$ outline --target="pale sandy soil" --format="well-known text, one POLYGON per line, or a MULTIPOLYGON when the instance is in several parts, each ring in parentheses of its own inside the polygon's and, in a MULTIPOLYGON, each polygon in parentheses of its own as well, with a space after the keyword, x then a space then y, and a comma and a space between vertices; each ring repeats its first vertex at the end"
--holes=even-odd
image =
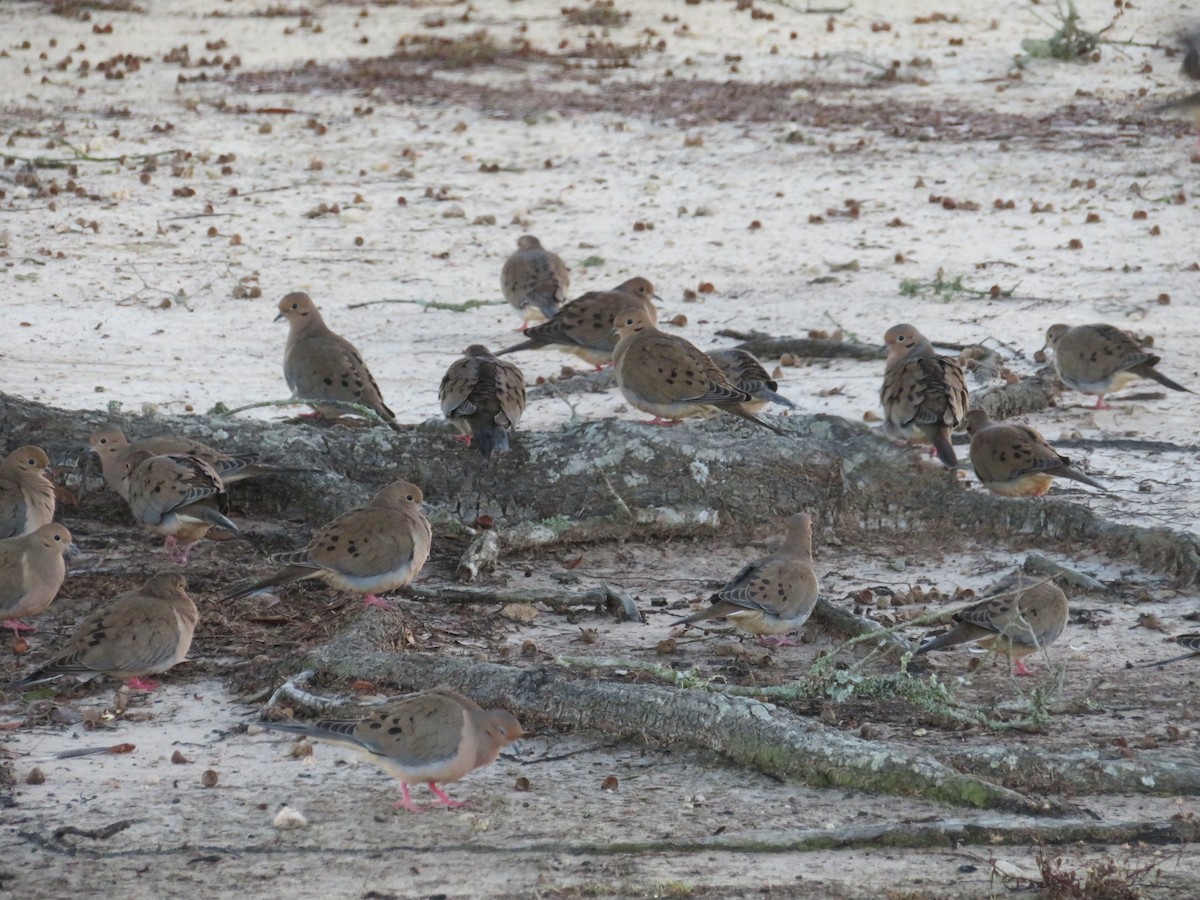
MULTIPOLYGON (((1104 320, 1154 335, 1164 371, 1185 385, 1200 385, 1194 142, 1185 124, 1165 123, 1146 108, 1184 87, 1162 49, 1106 46, 1090 65, 1034 60, 1013 80, 1021 39, 1051 32, 1024 4, 864 1, 832 19, 759 3, 775 20, 756 19, 730 2, 617 1, 632 17, 611 40, 667 42, 590 84, 545 62, 444 73, 438 78, 529 89, 521 105, 353 93, 312 81, 304 93, 281 90, 282 75, 236 82, 241 74, 388 54, 401 34, 461 35, 484 27, 503 44, 520 32, 538 48, 582 47, 588 29, 567 24, 555 1, 480 2, 460 24, 466 6, 307 4, 313 14, 262 15, 268 4, 235 0, 142 1, 147 13, 93 11, 89 22, 48 14, 41 2, 0 3, 0 152, 26 158, 87 156, 76 170, 37 168, 53 197, 24 182, 20 161, 0 170, 0 390, 64 407, 199 411, 287 396, 280 369, 284 332, 270 321, 283 292, 309 290, 333 327, 358 344, 403 423, 436 418, 439 376, 467 343, 510 344, 518 320, 498 295, 499 268, 522 232, 533 232, 570 262, 576 294, 643 274, 657 285, 665 320, 686 315, 685 335, 706 348, 730 344, 714 333, 728 327, 797 335, 819 328, 873 342, 901 319, 946 342, 996 339, 1018 374, 1030 373, 1047 324, 1104 320), (628 98, 635 85, 693 78, 719 82, 821 81, 794 96, 795 116, 675 116, 665 104, 581 111, 577 92, 628 98), (939 269, 983 291, 997 284, 1012 297, 901 295, 900 280, 932 281, 939 269), (146 58, 119 81, 96 71, 99 63, 130 53, 146 58), (198 59, 240 57, 229 81, 198 59), (897 59, 902 83, 880 88, 872 79, 897 59), (841 111, 877 103, 890 115, 843 118, 841 111), (420 307, 468 300, 494 304, 460 312, 420 307), (147 173, 136 155, 178 150, 147 173), (193 66, 163 60, 186 43, 193 66), (962 20, 914 24, 937 11, 962 20), (341 213, 306 218, 322 202, 341 213), (716 291, 684 301, 704 281, 716 291), (921 115, 945 108, 936 128, 921 115)), ((18 782, 37 764, 47 783, 17 786, 4 816, 0 885, 28 896, 243 896, 248 890, 325 896, 750 895, 766 885, 775 896, 984 896, 1006 892, 985 861, 993 856, 1030 868, 1033 850, 598 855, 547 848, 552 840, 603 841, 779 831, 948 815, 936 806, 778 784, 698 755, 549 733, 457 787, 475 809, 414 819, 393 811, 388 780, 326 748, 311 763, 288 759, 284 739, 230 733, 256 709, 236 703, 219 679, 221 645, 201 630, 199 668, 179 670, 167 686, 100 734, 46 721, 4 734, 18 782), (78 845, 117 857, 50 853, 33 840, 66 823, 92 829, 126 817, 138 822, 117 837, 78 845), (63 748, 133 742, 130 755, 52 760, 63 748), (270 822, 283 802, 307 814, 311 828, 277 833, 270 822), (530 795, 510 789, 521 773, 535 784, 530 795), (199 786, 204 768, 220 773, 217 788, 199 786), (616 794, 599 789, 607 773, 621 778, 616 794), (193 762, 171 765, 176 746, 193 762)), ((1067 747, 1181 727, 1185 747, 1200 747, 1192 719, 1195 668, 1125 674, 1122 664, 1171 654, 1158 632, 1128 629, 1144 611, 1180 632, 1195 601, 1121 560, 1087 557, 1071 562, 1098 577, 1124 581, 1116 598, 1082 598, 1104 625, 1071 627, 1061 645, 1067 697, 1090 692, 1102 712, 1054 720, 1045 745, 1067 747)), ((1177 443, 1179 452, 1072 451, 1113 493, 1055 489, 1118 521, 1193 529, 1200 502, 1192 482, 1196 400, 1173 394, 1093 413, 1079 394, 1029 420, 1050 437, 1136 437, 1177 443)), ((819 567, 835 599, 867 586, 981 587, 1030 549, 1018 544, 947 556, 923 547, 821 547, 819 567)), ((641 598, 697 599, 757 551, 736 546, 595 549, 579 577, 619 581, 641 598)), ((544 653, 648 654, 680 612, 655 609, 646 628, 595 621, 520 626, 490 617, 492 649, 534 639, 544 653), (575 642, 581 623, 599 631, 597 644, 575 642)), ((876 407, 881 363, 824 361, 785 370, 780 389, 806 410, 859 418, 876 407)), ((1147 5, 1126 11, 1109 36, 1145 44, 1170 40, 1189 12, 1147 5)), ((1107 819, 1162 818, 1195 802, 1135 797, 1088 803, 1107 819)), ((969 698, 1010 700, 1027 689, 989 670, 961 687, 969 698)), ((198 594, 220 582, 220 564, 249 565, 244 549, 219 546, 200 562, 198 594)), ((764 679, 801 671, 829 638, 818 633, 812 643, 775 655, 764 679)), ((588 418, 635 415, 616 393, 582 394, 574 412, 588 418)), ((1190 850, 1162 869, 1168 886, 1186 893, 1200 883, 1200 859, 1190 850)), ((879 713, 881 733, 935 749, 957 735, 915 735, 902 718, 879 713)), ((564 425, 572 411, 559 399, 531 402, 526 428, 564 425)), ((546 351, 517 357, 530 379, 557 374, 570 358, 546 351)), ((712 641, 682 645, 684 661, 720 673, 712 641)), ((96 600, 70 581, 56 610, 69 618, 96 600)), ((1085 25, 1101 27, 1113 5, 1079 2, 1085 25)), ((71 710, 112 705, 103 689, 64 704, 71 710)), ((936 662, 947 679, 963 671, 964 653, 936 662)), ((19 721, 22 705, 8 697, 2 718, 19 721)), ((225 615, 205 599, 206 622, 225 615)))

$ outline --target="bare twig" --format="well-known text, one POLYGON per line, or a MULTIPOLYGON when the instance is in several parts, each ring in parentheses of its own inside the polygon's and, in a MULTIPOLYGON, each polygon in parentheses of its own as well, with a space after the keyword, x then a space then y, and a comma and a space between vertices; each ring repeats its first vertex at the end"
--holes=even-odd
POLYGON ((1039 553, 1029 553, 1026 557, 1022 568, 1026 572, 1033 574, 1042 574, 1052 577, 1060 578, 1066 582, 1089 591, 1105 592, 1109 589, 1101 582, 1064 565, 1054 562, 1039 553))

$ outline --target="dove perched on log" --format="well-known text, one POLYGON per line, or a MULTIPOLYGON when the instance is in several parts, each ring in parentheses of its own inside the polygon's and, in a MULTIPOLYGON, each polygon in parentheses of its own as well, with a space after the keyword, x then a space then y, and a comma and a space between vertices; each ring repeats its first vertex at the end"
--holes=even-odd
POLYGON ((54 489, 47 470, 51 462, 43 449, 33 446, 22 446, 14 450, 0 462, 0 540, 27 535, 53 521, 56 503, 54 489))
POLYGON ((444 416, 459 430, 468 445, 473 440, 485 459, 509 450, 509 432, 517 426, 524 412, 526 404, 525 380, 521 371, 515 364, 498 359, 482 345, 472 344, 464 352, 464 356, 450 366, 440 384, 439 399, 444 416))
POLYGON ((345 513, 321 528, 302 549, 270 556, 270 561, 284 566, 279 572, 237 590, 224 599, 240 599, 266 589, 318 578, 335 589, 363 595, 366 605, 391 609, 390 605, 375 595, 405 586, 414 579, 429 557, 432 535, 430 524, 421 511, 423 496, 418 486, 399 479, 380 490, 366 506, 345 513))
POLYGON ((57 656, 15 683, 14 687, 26 687, 50 681, 65 675, 80 675, 89 678, 100 675, 126 680, 131 689, 153 691, 157 686, 154 682, 143 680, 142 676, 164 672, 184 660, 190 647, 199 616, 196 606, 186 591, 186 582, 182 574, 160 573, 150 578, 141 588, 119 594, 109 605, 93 612, 83 620, 57 656))
POLYGON ((801 628, 811 615, 819 596, 819 584, 812 562, 812 517, 806 513, 798 513, 789 518, 785 538, 778 550, 745 566, 722 588, 711 597, 711 606, 676 623, 687 626, 704 620, 725 617, 736 627, 756 635, 760 643, 777 646, 790 644, 787 634, 801 628))
POLYGON ((752 399, 743 406, 750 412, 760 412, 769 401, 790 409, 795 409, 795 404, 787 398, 777 393, 778 384, 768 374, 758 359, 748 351, 740 349, 711 351, 707 354, 735 387, 751 395, 752 399))
POLYGON ((148 450, 135 450, 125 455, 125 468, 128 474, 128 505, 135 519, 149 530, 165 536, 164 550, 175 563, 187 563, 191 547, 205 536, 212 527, 219 527, 238 535, 239 527, 225 516, 230 507, 221 478, 212 466, 199 458, 183 454, 152 455, 148 450))
POLYGON ((942 635, 928 641, 916 649, 915 655, 968 643, 972 643, 1007 656, 1015 662, 1018 676, 1034 674, 1024 665, 1023 658, 1050 645, 1061 635, 1068 621, 1068 602, 1064 592, 1052 582, 1016 573, 1000 581, 987 592, 985 599, 953 615, 954 628, 942 635))
POLYGON ((1041 497, 1048 491, 1055 477, 1063 477, 1104 490, 1104 486, 1071 467, 1070 459, 1056 452, 1039 432, 1027 425, 992 422, 982 409, 968 411, 964 425, 971 438, 970 458, 979 481, 993 493, 1008 497, 1041 497))
POLYGON ((524 342, 499 351, 494 355, 499 356, 523 350, 554 346, 578 356, 599 369, 612 361, 617 339, 612 329, 614 317, 626 308, 638 308, 657 323, 657 310, 653 304, 654 292, 653 286, 646 278, 634 277, 610 291, 586 293, 566 304, 549 321, 527 329, 524 342))
POLYGON ((559 310, 569 290, 570 278, 568 267, 559 256, 543 248, 539 240, 531 235, 524 235, 517 239, 518 248, 504 263, 501 274, 501 288, 506 301, 520 313, 525 321, 520 330, 525 332, 530 321, 552 318, 559 310))
POLYGON ((448 808, 462 807, 467 803, 451 799, 438 785, 458 781, 476 769, 494 763, 501 749, 524 735, 515 716, 502 709, 483 710, 477 703, 444 686, 408 696, 366 718, 347 720, 322 720, 311 723, 259 721, 261 727, 311 738, 357 751, 367 760, 401 782, 402 799, 395 805, 416 813, 427 809, 412 802, 409 785, 425 782, 440 804, 448 808))
POLYGON ((638 308, 629 308, 619 313, 613 324, 620 339, 613 356, 616 381, 622 393, 633 406, 655 417, 649 424, 674 426, 687 417, 707 415, 712 409, 718 409, 754 423, 782 436, 786 433, 746 410, 744 405, 752 399, 750 394, 735 387, 711 359, 686 339, 657 330, 653 316, 638 308))
POLYGON ((889 437, 931 443, 939 459, 948 467, 957 467, 957 457, 950 440, 950 433, 962 422, 967 410, 968 391, 962 366, 956 358, 937 355, 931 343, 911 324, 898 324, 889 329, 884 338, 887 352, 881 400, 885 414, 884 431, 889 437))
POLYGON ((1188 649, 1186 653, 1163 660, 1154 661, 1142 664, 1137 667, 1159 666, 1189 658, 1200 657, 1200 633, 1181 634, 1174 638, 1174 642, 1188 649))
POLYGON ((65 556, 72 548, 72 535, 63 525, 53 523, 42 526, 31 534, 0 541, 0 620, 0 626, 12 629, 14 633, 36 630, 17 621, 21 617, 38 615, 48 607, 57 594, 66 576, 65 556))
POLYGON ((357 404, 371 409, 393 430, 399 431, 394 414, 385 404, 378 386, 358 351, 350 342, 329 329, 308 294, 294 291, 283 297, 278 305, 279 313, 274 321, 287 320, 289 327, 284 359, 284 371, 286 382, 297 399, 311 401, 317 415, 336 420, 342 413, 335 407, 322 405, 319 401, 326 400, 357 404))
POLYGON ((1155 367, 1161 360, 1160 356, 1145 351, 1129 333, 1107 324, 1071 326, 1059 323, 1051 326, 1046 331, 1045 347, 1054 350, 1054 369, 1063 383, 1074 390, 1098 396, 1094 408, 1107 409, 1103 396, 1121 389, 1140 377, 1153 380, 1172 390, 1191 393, 1191 391, 1159 372, 1155 367))

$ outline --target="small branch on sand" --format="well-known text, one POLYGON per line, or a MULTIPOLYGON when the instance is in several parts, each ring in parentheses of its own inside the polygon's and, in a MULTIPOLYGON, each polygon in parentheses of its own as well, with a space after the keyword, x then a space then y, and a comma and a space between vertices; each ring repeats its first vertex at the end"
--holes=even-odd
POLYGON ((1061 579, 1065 582, 1088 591, 1104 592, 1108 591, 1108 587, 1101 582, 1076 570, 1052 561, 1039 553, 1028 553, 1022 567, 1025 572, 1032 574, 1042 574, 1061 579))
POLYGON ((810 358, 843 358, 865 360, 882 360, 887 356, 883 347, 824 339, 819 339, 771 336, 761 332, 724 329, 717 332, 719 336, 741 341, 736 348, 746 350, 761 358, 777 358, 786 353, 794 356, 810 358))
POLYGON ((295 406, 325 407, 332 408, 367 419, 368 421, 391 426, 373 410, 363 405, 338 400, 311 400, 299 398, 263 401, 249 404, 230 409, 222 403, 217 403, 208 411, 208 415, 220 417, 230 417, 242 412, 259 408, 283 408, 295 406))

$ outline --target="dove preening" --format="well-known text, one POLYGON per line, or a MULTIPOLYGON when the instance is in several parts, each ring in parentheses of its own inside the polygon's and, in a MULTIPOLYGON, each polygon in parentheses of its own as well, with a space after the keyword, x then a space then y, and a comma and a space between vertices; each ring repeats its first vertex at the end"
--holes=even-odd
POLYGON ((812 564, 812 517, 806 513, 798 513, 789 518, 785 538, 778 550, 745 566, 722 588, 711 597, 711 606, 682 620, 676 624, 688 625, 705 620, 724 617, 737 628, 755 634, 761 643, 778 646, 790 643, 786 635, 801 628, 811 615, 819 596, 819 582, 812 564))
POLYGON ((1138 378, 1150 379, 1172 390, 1192 392, 1155 369, 1162 357, 1145 351, 1129 333, 1108 324, 1069 326, 1061 323, 1050 326, 1046 331, 1045 347, 1054 350, 1054 368, 1062 382, 1074 390, 1098 396, 1094 408, 1107 409, 1103 396, 1121 389, 1138 378))
POLYGON ((366 506, 345 513, 321 528, 302 549, 270 556, 270 561, 284 567, 278 572, 239 589, 225 598, 230 600, 243 598, 263 590, 311 579, 319 579, 335 589, 362 595, 366 604, 386 608, 392 607, 375 595, 408 585, 426 563, 430 552, 432 535, 430 524, 421 511, 422 492, 416 485, 400 480, 390 484, 378 492, 366 506))
POLYGON ((1137 667, 1159 666, 1190 658, 1200 657, 1200 633, 1181 634, 1174 638, 1174 642, 1188 649, 1186 653, 1163 660, 1159 660, 1142 664, 1137 667))
POLYGON ((1104 486, 1070 466, 1070 459, 1056 452, 1039 432, 1027 425, 992 422, 984 410, 976 409, 968 412, 965 418, 965 427, 971 438, 970 458, 979 481, 993 493, 1008 497, 1041 497, 1048 491, 1055 477, 1067 478, 1106 491, 1104 486))
POLYGON ((956 358, 937 355, 930 342, 912 325, 899 323, 884 333, 887 353, 881 399, 885 415, 883 429, 889 437, 930 443, 943 464, 951 468, 957 466, 957 457, 950 439, 951 431, 959 426, 967 411, 968 391, 962 366, 956 358))
POLYGON ((128 478, 128 505, 135 519, 145 527, 165 537, 164 549, 173 561, 180 564, 186 563, 192 546, 204 537, 212 527, 219 527, 238 535, 239 527, 225 516, 230 506, 221 478, 212 466, 199 458, 183 454, 152 455, 149 450, 137 450, 125 455, 124 467, 128 478))
POLYGON ((570 277, 568 268, 559 256, 544 249, 537 237, 524 235, 517 239, 518 248, 504 263, 501 274, 501 288, 506 301, 520 313, 525 321, 520 330, 525 332, 530 321, 552 318, 559 310, 569 291, 570 277))
POLYGON ((196 606, 188 594, 184 577, 175 573, 160 573, 150 578, 141 588, 119 594, 112 603, 86 617, 54 658, 15 683, 15 687, 26 687, 46 682, 65 675, 77 675, 89 678, 99 675, 125 680, 131 689, 152 691, 158 686, 142 677, 163 672, 184 660, 190 647, 199 616, 196 606))
POLYGON ((758 359, 748 351, 740 349, 711 351, 707 354, 735 387, 751 395, 751 400, 742 405, 750 412, 760 412, 770 401, 792 410, 796 406, 791 400, 777 393, 778 385, 768 374, 758 359))
POLYGON ((464 356, 451 365, 443 377, 439 389, 439 399, 444 416, 459 430, 467 444, 473 441, 485 459, 510 450, 509 433, 519 423, 526 406, 526 388, 523 374, 515 364, 495 358, 483 345, 472 344, 464 352, 464 356))
POLYGON ((752 399, 750 394, 735 387, 715 363, 699 349, 683 338, 661 332, 656 327, 654 317, 639 307, 621 310, 612 325, 619 338, 613 358, 616 381, 622 393, 632 406, 655 416, 649 424, 674 425, 688 417, 706 415, 717 409, 750 421, 779 435, 786 433, 747 410, 744 405, 752 399))
POLYGON ((399 430, 394 414, 384 402, 378 386, 357 349, 347 340, 329 329, 308 294, 293 291, 279 301, 276 321, 286 320, 289 326, 284 359, 284 371, 286 382, 296 398, 310 403, 318 415, 331 419, 339 418, 341 411, 335 407, 322 405, 320 401, 335 401, 357 404, 371 409, 393 430, 399 430))
POLYGON ((426 809, 411 802, 409 786, 425 782, 441 806, 453 809, 467 804, 451 799, 438 785, 458 781, 471 772, 494 762, 501 749, 524 735, 519 723, 511 713, 501 709, 484 710, 472 700, 443 686, 409 696, 365 718, 348 720, 322 720, 311 723, 260 721, 263 727, 311 738, 357 751, 367 760, 401 782, 402 800, 395 805, 416 813, 426 809))
POLYGON ((63 525, 52 523, 42 526, 31 534, 0 541, 0 620, 0 626, 12 629, 14 633, 35 629, 18 621, 21 617, 38 615, 48 607, 57 594, 65 578, 66 568, 64 557, 72 547, 72 535, 63 525))
POLYGON ((52 522, 56 505, 54 486, 48 477, 49 458, 43 450, 35 446, 22 446, 14 450, 0 462, 0 540, 27 535, 52 522))
POLYGON ((1002 580, 990 589, 984 599, 953 616, 954 627, 950 631, 923 644, 914 651, 914 655, 971 643, 1005 655, 1015 662, 1018 676, 1034 674, 1024 665, 1023 658, 1047 647, 1061 635, 1068 621, 1068 601, 1062 590, 1049 581, 1024 575, 1012 575, 1002 580))

